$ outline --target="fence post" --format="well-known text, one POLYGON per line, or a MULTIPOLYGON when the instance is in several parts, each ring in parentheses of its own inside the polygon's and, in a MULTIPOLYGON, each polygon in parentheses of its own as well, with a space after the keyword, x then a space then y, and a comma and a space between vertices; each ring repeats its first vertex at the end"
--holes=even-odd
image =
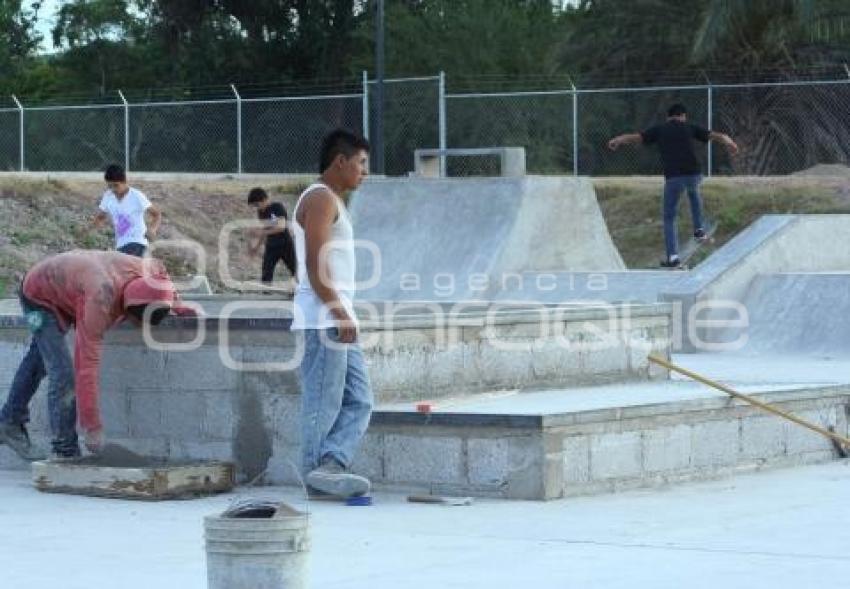
POLYGON ((21 103, 13 93, 12 98, 18 108, 20 116, 19 129, 19 150, 20 170, 22 173, 25 169, 25 140, 24 117, 24 109, 21 103))
POLYGON ((367 139, 369 138, 369 106, 368 73, 365 69, 362 73, 362 129, 363 137, 367 139))
POLYGON ((243 174, 243 160, 242 115, 242 102, 241 97, 233 83, 230 86, 236 99, 237 147, 237 174, 243 174))
MULTIPOLYGON (((707 87, 707 127, 711 132, 713 124, 713 89, 710 83, 707 87)), ((713 161, 713 150, 712 143, 710 140, 707 145, 707 176, 712 177, 713 161)))
POLYGON ((579 157, 578 134, 578 93, 577 89, 572 81, 570 81, 572 92, 573 101, 572 104, 572 111, 573 147, 573 172, 574 176, 578 176, 579 172, 579 157))
POLYGON ((129 104, 120 88, 117 93, 121 99, 124 106, 124 152, 125 150, 124 167, 125 171, 130 171, 130 148, 129 115, 129 104))
POLYGON ((439 104, 438 108, 439 144, 439 149, 441 150, 440 161, 440 176, 445 177, 447 172, 445 151, 447 148, 446 123, 446 97, 445 74, 442 70, 439 74, 438 85, 438 96, 439 104))

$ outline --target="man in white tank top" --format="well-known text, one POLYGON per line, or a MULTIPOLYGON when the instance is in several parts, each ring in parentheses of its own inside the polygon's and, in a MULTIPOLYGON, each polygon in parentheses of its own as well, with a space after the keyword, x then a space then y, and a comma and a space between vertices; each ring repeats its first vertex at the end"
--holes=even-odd
POLYGON ((363 356, 357 341, 357 322, 352 303, 355 287, 355 260, 352 228, 344 200, 366 178, 369 145, 365 140, 347 131, 336 130, 324 138, 320 158, 320 181, 308 187, 302 194, 293 212, 292 228, 296 250, 298 284, 294 298, 295 312, 292 329, 304 334, 304 356, 300 369, 302 390, 301 437, 302 468, 310 495, 344 498, 368 494, 371 485, 367 479, 348 471, 368 425, 372 408, 372 392, 363 356))

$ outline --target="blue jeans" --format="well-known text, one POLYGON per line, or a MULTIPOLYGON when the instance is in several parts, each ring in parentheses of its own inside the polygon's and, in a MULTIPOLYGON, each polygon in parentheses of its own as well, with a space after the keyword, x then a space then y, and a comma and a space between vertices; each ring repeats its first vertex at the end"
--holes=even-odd
POLYGON ((301 421, 301 449, 303 474, 307 474, 318 466, 324 457, 332 457, 346 467, 350 467, 356 452, 369 424, 373 401, 371 386, 362 352, 358 344, 339 344, 337 329, 321 330, 304 330, 304 356, 300 368, 302 390, 301 421))
POLYGON ((672 256, 678 254, 678 244, 676 223, 679 199, 683 190, 687 191, 694 231, 703 228, 702 209, 699 191, 699 186, 702 179, 701 175, 666 177, 664 186, 663 199, 663 217, 665 246, 668 259, 672 256))
POLYGON ((48 376, 48 407, 53 451, 62 455, 79 454, 79 448, 76 430, 76 403, 74 387, 74 376, 72 360, 65 343, 64 335, 54 314, 50 310, 37 306, 21 295, 21 305, 32 334, 30 345, 14 377, 6 402, 0 411, 0 421, 16 424, 26 424, 29 420, 29 404, 44 377, 48 376))

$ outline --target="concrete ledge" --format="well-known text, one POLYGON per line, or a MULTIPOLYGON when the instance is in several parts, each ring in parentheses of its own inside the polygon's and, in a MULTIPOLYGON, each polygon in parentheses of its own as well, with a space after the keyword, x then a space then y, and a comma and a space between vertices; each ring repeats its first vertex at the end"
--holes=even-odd
MULTIPOLYGON (((514 415, 377 413, 369 432, 364 456, 358 460, 358 468, 377 484, 436 492, 527 499, 548 499, 662 485, 718 477, 742 471, 826 461, 835 458, 830 441, 804 428, 723 397, 552 415, 514 415)), ((754 395, 822 426, 832 426, 846 435, 850 386, 841 386, 766 393, 754 395)))

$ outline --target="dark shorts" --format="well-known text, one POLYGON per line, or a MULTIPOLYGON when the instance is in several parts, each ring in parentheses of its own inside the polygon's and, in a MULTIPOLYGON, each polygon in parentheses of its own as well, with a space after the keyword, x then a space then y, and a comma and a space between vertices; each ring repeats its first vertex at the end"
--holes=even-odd
POLYGON ((134 256, 139 257, 144 257, 147 246, 143 244, 137 243, 128 243, 118 249, 118 251, 125 254, 134 256))

